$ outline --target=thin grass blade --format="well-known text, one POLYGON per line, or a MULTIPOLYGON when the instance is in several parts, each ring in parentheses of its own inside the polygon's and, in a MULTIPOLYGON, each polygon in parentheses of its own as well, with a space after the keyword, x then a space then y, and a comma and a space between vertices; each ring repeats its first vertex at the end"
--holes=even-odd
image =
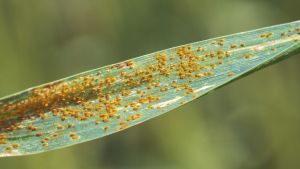
POLYGON ((207 40, 172 48, 139 57, 119 63, 86 72, 47 84, 28 89, 19 93, 0 99, 0 156, 14 156, 40 153, 84 142, 105 136, 122 130, 172 110, 238 78, 281 59, 285 58, 300 49, 300 21, 294 22, 207 40))

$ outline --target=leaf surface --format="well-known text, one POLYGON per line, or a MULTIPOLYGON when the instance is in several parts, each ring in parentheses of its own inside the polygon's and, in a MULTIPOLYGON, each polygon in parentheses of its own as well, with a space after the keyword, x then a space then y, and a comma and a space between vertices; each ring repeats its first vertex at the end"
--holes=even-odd
POLYGON ((119 63, 75 75, 67 78, 43 85, 28 89, 19 93, 0 99, 0 156, 14 156, 40 153, 84 142, 105 136, 122 130, 167 112, 180 106, 236 79, 267 65, 284 58, 298 51, 300 47, 300 21, 284 24, 207 40, 172 48, 139 57, 119 63))

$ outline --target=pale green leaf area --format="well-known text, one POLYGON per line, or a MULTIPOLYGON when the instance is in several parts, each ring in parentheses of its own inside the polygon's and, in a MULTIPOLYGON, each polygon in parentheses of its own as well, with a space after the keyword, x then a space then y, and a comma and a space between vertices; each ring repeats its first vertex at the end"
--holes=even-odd
POLYGON ((202 41, 160 51, 115 64, 82 73, 57 81, 29 89, 13 95, 0 99, 0 156, 18 156, 39 153, 73 145, 102 137, 128 128, 165 113, 206 94, 211 91, 245 75, 277 61, 281 60, 298 51, 300 47, 300 21, 288 23, 236 34, 202 41))

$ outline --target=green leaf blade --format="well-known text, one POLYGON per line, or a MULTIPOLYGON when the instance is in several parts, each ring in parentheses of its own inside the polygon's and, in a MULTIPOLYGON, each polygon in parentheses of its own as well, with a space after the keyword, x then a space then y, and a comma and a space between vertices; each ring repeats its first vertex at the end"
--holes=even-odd
POLYGON ((41 86, 35 87, 13 95, 0 99, 0 156, 13 156, 40 153, 84 142, 105 136, 122 130, 162 114, 176 108, 236 79, 256 70, 277 60, 286 57, 300 48, 300 21, 294 22, 208 40, 168 49, 136 58, 116 64, 86 72, 41 86))

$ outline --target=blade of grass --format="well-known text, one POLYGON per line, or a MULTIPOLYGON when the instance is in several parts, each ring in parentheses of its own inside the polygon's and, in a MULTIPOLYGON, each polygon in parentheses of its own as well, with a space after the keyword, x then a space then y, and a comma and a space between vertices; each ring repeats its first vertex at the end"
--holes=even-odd
POLYGON ((28 89, 19 93, 0 99, 0 156, 11 156, 24 155, 44 152, 76 144, 105 136, 122 130, 162 114, 182 105, 230 82, 299 51, 300 45, 300 21, 284 24, 198 42, 168 49, 139 57, 119 63, 86 72, 47 84, 28 89))

